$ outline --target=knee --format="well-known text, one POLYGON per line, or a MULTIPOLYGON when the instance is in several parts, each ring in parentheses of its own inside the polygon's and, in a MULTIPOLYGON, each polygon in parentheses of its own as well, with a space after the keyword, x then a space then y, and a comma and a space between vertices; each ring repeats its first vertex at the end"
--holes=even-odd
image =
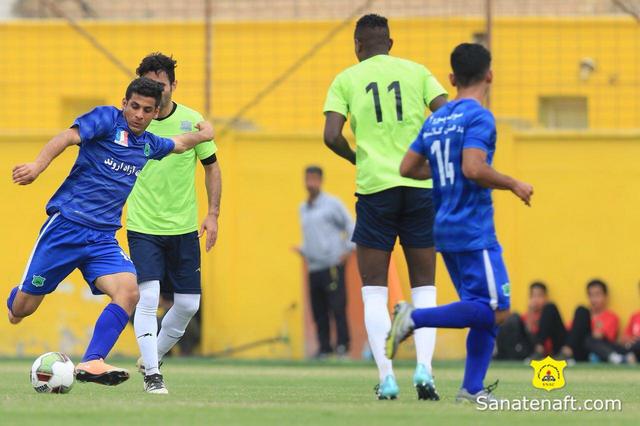
POLYGON ((114 301, 121 305, 130 313, 136 305, 140 299, 140 294, 138 286, 134 280, 130 282, 122 283, 119 287, 116 294, 113 296, 114 301))
POLYGON ((184 295, 176 294, 174 297, 174 303, 173 307, 177 309, 186 316, 193 317, 197 312, 199 308, 200 304, 200 295, 184 295))
POLYGON ((11 312, 13 316, 19 318, 23 318, 31 315, 36 311, 37 307, 38 306, 31 306, 24 304, 15 304, 14 302, 13 308, 12 306, 11 312))

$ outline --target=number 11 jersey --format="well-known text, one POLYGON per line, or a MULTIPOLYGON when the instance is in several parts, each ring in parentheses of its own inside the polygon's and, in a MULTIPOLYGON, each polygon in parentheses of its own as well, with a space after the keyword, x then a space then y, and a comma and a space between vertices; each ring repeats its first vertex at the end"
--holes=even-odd
POLYGON ((494 223, 494 213, 490 189, 482 187, 465 177, 462 171, 462 153, 465 148, 476 148, 487 152, 487 164, 492 164, 496 143, 496 133, 495 120, 491 112, 472 99, 461 99, 447 103, 427 119, 410 149, 428 158, 434 184, 433 199, 436 216, 434 226, 434 236, 436 249, 441 252, 462 252, 486 249, 496 246, 497 242, 494 223))
POLYGON ((403 186, 425 188, 431 188, 431 181, 419 181, 401 177, 399 173, 400 163, 410 144, 416 137, 424 120, 426 107, 438 96, 448 94, 428 69, 417 63, 388 55, 380 54, 367 59, 343 71, 337 75, 329 89, 324 107, 324 112, 336 112, 350 119, 350 125, 356 139, 356 190, 358 194, 371 194, 395 187, 403 186))

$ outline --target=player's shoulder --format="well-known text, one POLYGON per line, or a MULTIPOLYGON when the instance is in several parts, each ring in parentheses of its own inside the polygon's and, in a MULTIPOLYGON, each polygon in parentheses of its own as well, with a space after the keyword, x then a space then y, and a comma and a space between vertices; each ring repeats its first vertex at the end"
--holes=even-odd
POLYGON ((453 102, 460 102, 460 109, 465 115, 468 122, 484 123, 486 124, 495 125, 495 118, 492 112, 477 101, 472 99, 465 99, 458 101, 453 102))
POLYGON ((189 107, 183 104, 179 103, 176 102, 176 112, 180 116, 185 117, 189 117, 196 121, 201 121, 203 118, 202 114, 196 110, 189 107))

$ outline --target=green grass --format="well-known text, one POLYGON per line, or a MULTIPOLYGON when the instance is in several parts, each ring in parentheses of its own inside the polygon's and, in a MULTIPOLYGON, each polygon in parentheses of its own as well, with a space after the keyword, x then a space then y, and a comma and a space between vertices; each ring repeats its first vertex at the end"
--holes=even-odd
MULTIPOLYGON (((473 406, 456 404, 452 401, 461 381, 463 363, 457 362, 436 363, 437 387, 443 399, 439 402, 418 401, 411 386, 412 364, 402 363, 395 367, 401 390, 400 399, 395 401, 376 401, 373 395, 376 373, 373 365, 362 363, 310 363, 221 361, 204 359, 168 359, 163 372, 171 395, 148 395, 142 392, 142 378, 137 374, 119 387, 107 387, 91 384, 77 384, 68 395, 36 394, 27 379, 31 360, 0 360, 0 425, 52 424, 79 425, 152 425, 161 424, 184 425, 198 424, 241 425, 388 425, 446 425, 471 424, 475 425, 526 424, 544 425, 555 424, 636 424, 640 414, 640 368, 591 365, 568 368, 565 372, 567 387, 551 392, 535 389, 531 385, 533 369, 520 363, 495 363, 489 371, 487 382, 500 378, 497 395, 504 398, 561 398, 569 394, 580 400, 602 398, 622 400, 622 411, 613 413, 526 412, 479 412, 473 406)), ((120 360, 116 365, 131 365, 133 360, 120 360)))

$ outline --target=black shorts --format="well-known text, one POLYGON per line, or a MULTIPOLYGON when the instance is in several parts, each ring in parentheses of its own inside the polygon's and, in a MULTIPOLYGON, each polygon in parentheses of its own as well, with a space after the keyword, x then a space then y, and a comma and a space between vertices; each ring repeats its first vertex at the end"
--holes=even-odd
POLYGON ((407 187, 395 187, 376 193, 363 195, 357 194, 358 200, 356 204, 356 224, 352 239, 356 244, 385 251, 392 251, 398 236, 402 245, 408 248, 430 248, 434 246, 433 235, 434 212, 432 201, 431 189, 407 187))
POLYGON ((197 232, 179 235, 155 235, 140 233, 133 231, 127 231, 127 236, 131 258, 137 271, 138 282, 141 283, 146 281, 157 280, 161 281, 161 291, 164 293, 201 294, 201 261, 199 240, 197 232))

